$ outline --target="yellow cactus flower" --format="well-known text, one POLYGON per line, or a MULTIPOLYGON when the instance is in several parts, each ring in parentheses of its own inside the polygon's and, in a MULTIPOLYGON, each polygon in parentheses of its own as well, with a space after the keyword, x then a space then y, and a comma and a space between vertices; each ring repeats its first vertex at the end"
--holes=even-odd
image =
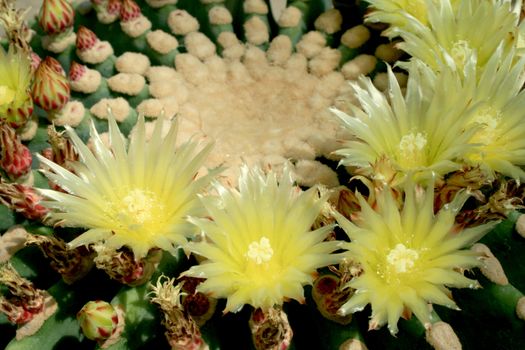
POLYGON ((17 49, 12 45, 6 53, 0 46, 0 117, 16 124, 23 124, 30 116, 33 110, 33 105, 30 94, 31 70, 31 66, 29 58, 21 49, 17 49))
MULTIPOLYGON (((367 22, 378 22, 387 23, 394 27, 398 27, 402 28, 406 26, 409 16, 414 18, 424 25, 428 25, 428 6, 426 0, 367 0, 373 10, 367 15, 367 22)), ((452 0, 451 3, 455 7, 459 1, 457 0, 452 0)), ((389 31, 386 32, 388 35, 389 31)))
POLYGON ((445 0, 436 2, 427 1, 428 26, 413 18, 408 18, 405 28, 392 28, 392 34, 401 36, 404 40, 398 47, 414 57, 420 59, 435 70, 440 70, 443 65, 448 65, 461 71, 467 63, 477 57, 477 66, 482 69, 488 61, 498 46, 503 45, 506 52, 517 45, 519 36, 518 29, 519 16, 513 9, 510 1, 467 0, 459 2, 456 11, 450 0, 445 0), (488 22, 487 18, 492 18, 488 22))
POLYGON ((373 209, 362 196, 358 195, 361 211, 356 222, 351 222, 341 215, 336 213, 336 219, 352 241, 344 246, 348 251, 348 258, 359 263, 364 272, 346 285, 356 290, 352 297, 338 310, 342 315, 361 311, 367 304, 371 304, 372 310, 370 329, 376 329, 387 323, 391 334, 397 334, 397 323, 401 315, 410 310, 425 326, 431 322, 428 303, 443 305, 450 308, 458 309, 447 287, 464 288, 477 288, 479 283, 464 276, 460 271, 479 265, 479 258, 474 251, 462 249, 472 244, 495 226, 495 222, 466 229, 457 233, 454 224, 456 215, 468 197, 464 191, 435 215, 433 209, 434 193, 432 184, 425 190, 407 182, 405 186, 405 200, 401 210, 387 187, 377 196, 377 208, 373 209))
POLYGON ((352 116, 336 109, 332 109, 343 125, 356 139, 345 140, 342 148, 334 152, 342 157, 341 164, 361 168, 360 173, 378 178, 389 177, 392 175, 373 172, 372 165, 381 160, 390 162, 393 168, 401 174, 413 173, 417 177, 423 179, 431 172, 442 175, 461 167, 455 160, 470 147, 468 141, 474 130, 464 131, 468 101, 468 90, 463 88, 459 75, 450 70, 436 76, 430 69, 419 61, 415 61, 411 64, 406 94, 405 98, 396 79, 389 67, 389 91, 387 96, 378 90, 367 77, 362 77, 352 85, 361 107, 352 106, 352 116))
POLYGON ((41 156, 38 158, 49 170, 42 171, 48 178, 68 193, 43 189, 39 191, 48 199, 41 204, 51 209, 50 217, 65 226, 89 229, 68 244, 72 247, 100 243, 115 249, 125 246, 132 250, 137 260, 144 257, 151 248, 157 247, 173 252, 177 245, 185 245, 188 236, 195 231, 186 219, 187 215, 199 215, 201 207, 196 194, 208 183, 210 174, 195 180, 195 176, 212 146, 208 144, 199 151, 196 143, 188 142, 176 149, 176 140, 177 128, 172 124, 167 135, 162 137, 162 119, 155 123, 155 127, 150 141, 146 141, 144 117, 140 117, 137 123, 136 130, 130 137, 128 148, 125 140, 112 116, 109 122, 110 145, 106 147, 92 123, 91 134, 94 146, 92 151, 82 142, 73 129, 66 127, 67 133, 71 139, 81 160, 70 164, 75 172, 71 172, 41 156))
POLYGON ((477 74, 469 74, 470 80, 465 83, 473 88, 473 94, 472 103, 478 105, 468 121, 467 127, 475 127, 476 131, 469 142, 478 144, 477 149, 465 153, 464 158, 467 162, 479 165, 487 174, 493 176, 495 171, 518 180, 525 181, 525 171, 519 167, 525 165, 525 125, 523 121, 523 107, 525 103, 525 94, 521 91, 525 80, 523 72, 525 68, 525 58, 518 59, 511 53, 503 57, 503 51, 500 47, 494 54, 487 64, 484 70, 477 74))
POLYGON ((185 274, 206 279, 197 289, 202 292, 211 294, 215 297, 227 298, 226 312, 240 310, 246 303, 256 308, 268 309, 276 305, 281 305, 286 298, 304 301, 303 286, 312 283, 313 275, 317 268, 337 263, 340 257, 330 253, 338 248, 340 242, 334 241, 323 242, 334 226, 326 226, 310 232, 311 227, 327 199, 326 195, 320 198, 315 187, 303 192, 294 186, 289 169, 285 168, 283 175, 279 181, 274 171, 265 176, 259 168, 249 170, 247 166, 242 166, 239 181, 239 190, 226 188, 216 182, 215 187, 218 197, 210 198, 205 196, 202 200, 207 209, 210 219, 192 218, 192 222, 200 228, 206 236, 205 241, 188 243, 188 249, 208 259, 199 265, 191 267, 185 274))

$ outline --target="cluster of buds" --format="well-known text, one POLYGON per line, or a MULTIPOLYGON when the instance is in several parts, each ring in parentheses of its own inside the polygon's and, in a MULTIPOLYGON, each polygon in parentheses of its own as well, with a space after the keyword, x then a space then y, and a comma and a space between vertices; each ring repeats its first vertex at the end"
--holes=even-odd
POLYGON ((36 235, 29 235, 26 242, 26 245, 33 244, 37 245, 48 259, 49 258, 51 262, 50 265, 56 272, 60 273, 65 283, 71 284, 85 276, 91 269, 94 264, 93 261, 93 253, 89 251, 86 247, 80 247, 73 249, 69 249, 64 241, 54 236, 36 235))
POLYGON ((17 339, 34 334, 40 327, 46 319, 56 311, 56 304, 50 295, 45 291, 36 289, 31 282, 20 276, 11 264, 7 263, 0 266, 0 283, 6 286, 10 294, 8 297, 0 296, 0 312, 5 313, 9 321, 17 325, 21 326, 17 332, 17 339))
POLYGON ((32 96, 35 103, 47 112, 52 114, 60 111, 69 100, 70 96, 70 86, 64 70, 58 61, 51 57, 46 57, 39 65, 34 75, 34 79, 32 87, 32 96))
POLYGON ((83 333, 88 339, 97 341, 101 348, 106 348, 118 341, 124 329, 125 320, 124 319, 124 313, 121 308, 117 306, 115 307, 104 301, 99 300, 95 301, 91 301, 85 304, 76 316, 83 333))
POLYGON ((138 286, 143 284, 150 279, 162 257, 162 250, 156 248, 149 251, 146 257, 137 261, 132 251, 125 247, 122 248, 117 251, 106 247, 102 244, 92 246, 97 255, 94 259, 96 267, 104 271, 113 279, 121 283, 131 286, 138 286))
POLYGON ((344 259, 337 269, 334 267, 330 267, 332 274, 321 274, 314 282, 312 292, 312 298, 316 304, 317 308, 324 317, 335 322, 345 325, 350 323, 352 319, 352 314, 341 316, 338 312, 342 305, 347 302, 354 292, 351 288, 347 287, 347 283, 353 278, 361 274, 362 270, 359 265, 344 259))
POLYGON ((287 317, 282 309, 274 307, 267 310, 263 310, 260 308, 254 310, 250 319, 249 324, 252 335, 252 339, 255 349, 260 350, 285 350, 289 348, 292 339, 293 333, 287 317))
POLYGON ((165 276, 160 276, 155 285, 151 285, 151 302, 159 305, 164 315, 163 324, 166 328, 166 335, 168 342, 173 350, 203 350, 208 348, 202 337, 198 326, 185 307, 182 300, 186 293, 182 292, 183 283, 179 283, 175 287, 173 278, 169 278, 165 276))
POLYGON ((28 147, 23 144, 13 128, 4 120, 0 120, 0 168, 4 171, 8 178, 14 181, 21 181, 31 173, 32 157, 31 153, 28 147))
POLYGON ((2 179, 0 177, 0 202, 16 212, 21 214, 28 219, 33 220, 43 220, 48 212, 49 210, 40 204, 41 196, 37 194, 34 188, 22 184, 14 183, 7 183, 2 179))

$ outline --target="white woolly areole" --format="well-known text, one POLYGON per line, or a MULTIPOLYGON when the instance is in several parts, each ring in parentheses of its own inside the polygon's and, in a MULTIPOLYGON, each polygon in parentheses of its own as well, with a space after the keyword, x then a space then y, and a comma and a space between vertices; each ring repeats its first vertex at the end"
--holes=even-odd
POLYGON ((227 78, 227 68, 223 58, 216 55, 207 58, 204 62, 208 68, 208 71, 211 79, 218 82, 225 82, 227 78))
POLYGON ((244 54, 244 45, 242 45, 235 34, 236 33, 230 32, 225 31, 220 33, 217 39, 218 43, 223 48, 222 55, 224 58, 233 59, 240 59, 244 54))
POLYGON ((80 92, 86 94, 90 94, 96 91, 99 87, 101 83, 102 79, 100 72, 96 70, 87 68, 84 73, 79 79, 75 80, 70 80, 69 82, 71 90, 76 92, 80 92))
POLYGON ((269 33, 267 25, 262 21, 262 19, 257 16, 253 16, 245 22, 244 25, 245 34, 248 42, 254 45, 260 45, 266 42, 268 42, 269 38, 269 33))
POLYGON ((181 80, 158 80, 160 81, 155 81, 150 84, 150 93, 153 97, 161 99, 167 97, 174 96, 179 103, 184 103, 188 99, 189 95, 188 89, 185 81, 181 80))
POLYGON ((114 51, 110 43, 106 41, 98 41, 92 48, 84 50, 76 50, 76 54, 80 59, 83 62, 91 64, 96 64, 104 62, 109 56, 113 55, 114 51))
POLYGON ((428 343, 436 350, 461 350, 462 346, 460 341, 453 329, 449 324, 442 321, 438 321, 430 326, 425 333, 425 337, 428 343))
POLYGON ((172 119, 178 111, 179 106, 174 97, 167 97, 162 99, 147 99, 141 102, 136 108, 138 113, 143 115, 147 117, 151 117, 155 118, 163 116, 168 119, 172 119))
POLYGON ((32 140, 35 136, 37 132, 38 128, 38 118, 35 114, 27 121, 26 122, 22 127, 18 128, 17 133, 21 140, 22 141, 27 141, 32 140))
POLYGON ((112 91, 132 96, 138 95, 144 87, 146 83, 145 79, 142 75, 134 73, 120 73, 111 77, 107 80, 109 87, 112 91))
POLYGON ((296 179, 299 185, 310 187, 320 184, 330 188, 339 186, 339 183, 337 175, 330 167, 317 161, 313 160, 299 160, 295 165, 294 171, 296 179))
POLYGON ((152 49, 161 54, 167 54, 173 50, 177 49, 179 44, 176 38, 168 33, 161 30, 157 30, 146 33, 146 39, 148 44, 152 49))
POLYGON ((105 7, 101 6, 100 5, 97 9, 96 13, 98 21, 104 24, 110 24, 116 21, 119 17, 119 13, 109 13, 105 7))
POLYGON ((307 68, 308 62, 305 56, 299 53, 293 53, 285 65, 285 72, 287 81, 291 82, 295 82, 307 73, 307 68))
POLYGON ((126 52, 118 57, 116 61, 115 66, 118 72, 123 73, 133 73, 137 74, 144 75, 150 66, 150 61, 148 57, 143 54, 139 53, 131 52, 126 52))
POLYGON ((90 108, 90 112, 95 116, 101 119, 107 119, 109 114, 108 109, 111 110, 112 114, 119 123, 123 121, 130 115, 131 108, 128 102, 122 97, 112 99, 104 98, 102 99, 90 108))
POLYGON ((51 120, 55 125, 62 126, 68 125, 72 127, 75 127, 79 125, 83 119, 85 115, 85 107, 81 102, 77 101, 69 101, 58 113, 54 114, 51 120))
POLYGON ((59 35, 51 36, 47 35, 42 38, 42 47, 46 50, 57 54, 62 52, 72 45, 75 45, 76 39, 76 35, 73 31, 65 36, 59 35))
POLYGON ((335 9, 330 9, 323 13, 315 20, 314 25, 317 30, 322 31, 328 34, 332 34, 340 30, 342 23, 343 19, 341 14, 339 10, 335 9))
MULTIPOLYGON (((382 72, 376 74, 373 79, 373 83, 376 87, 378 89, 382 91, 386 91, 388 89, 389 83, 389 78, 388 73, 382 72)), ((401 88, 405 88, 407 84, 408 76, 407 74, 399 72, 395 72, 394 75, 395 76, 398 83, 401 88)))
POLYGON ((180 35, 185 35, 191 32, 199 30, 199 23, 197 19, 184 10, 174 10, 169 14, 167 22, 173 34, 180 35))
POLYGON ((336 98, 341 88, 345 82, 344 76, 339 71, 334 71, 325 75, 321 78, 320 82, 316 87, 316 91, 324 97, 331 99, 336 98))
POLYGON ((280 27, 287 28, 294 27, 298 26, 300 22, 302 17, 302 13, 297 7, 293 6, 288 6, 281 14, 277 22, 280 27))
POLYGON ((208 14, 209 20, 212 25, 222 25, 231 24, 233 20, 232 16, 230 12, 226 7, 222 6, 214 6, 209 10, 208 14))
POLYGON ((175 63, 177 71, 181 73, 187 81, 195 85, 197 85, 206 81, 208 77, 208 70, 205 64, 196 57, 190 54, 178 54, 175 59, 175 63))
POLYGON ((377 63, 377 59, 375 56, 364 54, 362 54, 357 56, 353 59, 349 61, 342 66, 341 70, 346 80, 355 80, 361 75, 365 75, 373 71, 377 63))
POLYGON ((362 25, 358 25, 349 29, 342 35, 341 39, 341 43, 345 46, 349 48, 358 48, 368 41, 371 35, 369 30, 366 26, 362 25))
POLYGON ((341 59, 341 53, 338 49, 334 49, 329 47, 324 47, 319 54, 309 61, 309 68, 312 73, 318 76, 322 76, 331 72, 337 68, 341 59))
POLYGON ((163 7, 167 5, 174 5, 179 1, 177 0, 146 0, 146 2, 150 7, 155 8, 159 8, 163 7))
POLYGON ((210 40, 207 36, 200 32, 190 32, 184 39, 186 48, 189 54, 193 55, 197 57, 202 60, 215 54, 216 48, 215 44, 210 40))
POLYGON ((269 47, 267 51, 267 58, 272 64, 281 65, 285 64, 290 57, 292 53, 292 43, 290 39, 287 35, 277 35, 271 42, 269 47))
POLYGON ((262 0, 245 0, 243 4, 243 9, 245 13, 250 14, 255 14, 264 15, 268 14, 269 9, 268 8, 267 4, 262 0))
POLYGON ((297 43, 296 48, 299 53, 303 54, 306 58, 311 58, 318 54, 326 45, 326 40, 323 34, 317 31, 311 31, 302 36, 301 40, 297 43))
POLYGON ((180 75, 174 68, 166 66, 152 66, 147 70, 146 75, 147 78, 149 82, 151 82, 163 80, 167 80, 176 79, 180 78, 180 75))
POLYGON ((376 57, 389 63, 394 63, 400 59, 404 52, 395 46, 399 43, 395 41, 389 43, 378 45, 374 53, 376 57))
POLYGON ((126 22, 120 21, 121 29, 129 36, 133 38, 139 37, 147 31, 150 30, 152 25, 148 18, 142 15, 136 18, 126 22))

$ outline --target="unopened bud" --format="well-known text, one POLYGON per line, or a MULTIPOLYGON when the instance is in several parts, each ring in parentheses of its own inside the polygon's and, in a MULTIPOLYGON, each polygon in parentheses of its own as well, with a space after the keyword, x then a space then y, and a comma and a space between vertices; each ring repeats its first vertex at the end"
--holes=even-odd
POLYGON ((42 29, 48 34, 53 35, 62 33, 73 27, 74 21, 74 9, 71 3, 67 0, 44 0, 39 15, 39 23, 42 29))
POLYGON ((114 343, 118 338, 122 332, 124 325, 124 318, 121 310, 104 301, 98 300, 96 301, 90 301, 83 306, 81 310, 77 314, 77 318, 83 333, 88 339, 96 341, 104 348, 114 343), (112 343, 108 345, 108 339, 112 343))
POLYGON ((51 112, 60 110, 68 101, 70 97, 70 89, 68 81, 62 68, 57 60, 51 57, 46 57, 40 64, 35 73, 32 91, 34 102, 46 111, 51 112))
POLYGON ((28 147, 22 144, 18 136, 15 131, 7 122, 0 120, 0 166, 13 181, 27 174, 31 171, 32 159, 31 153, 28 147))

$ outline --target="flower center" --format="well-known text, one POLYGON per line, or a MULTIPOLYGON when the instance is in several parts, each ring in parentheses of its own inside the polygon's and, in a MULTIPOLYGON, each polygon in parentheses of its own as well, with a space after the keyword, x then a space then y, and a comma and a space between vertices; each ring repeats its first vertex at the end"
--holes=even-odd
POLYGON ((268 238, 263 236, 258 242, 254 241, 249 244, 247 254, 246 252, 246 257, 254 261, 258 265, 263 264, 261 263, 270 261, 272 257, 274 252, 271 246, 268 238))
POLYGON ((400 273, 405 273, 410 271, 414 267, 416 259, 417 261, 419 257, 418 252, 412 249, 408 248, 404 245, 399 243, 389 253, 386 258, 387 263, 394 268, 395 272, 400 273))
POLYGON ((480 143, 486 145, 492 143, 497 136, 497 130, 499 123, 501 119, 501 112, 496 110, 491 107, 488 107, 483 109, 474 117, 473 122, 478 124, 480 126, 480 130, 473 136, 472 142, 476 143, 480 143))
POLYGON ((467 41, 463 40, 457 40, 453 45, 451 49, 451 55, 455 62, 457 67, 459 68, 463 68, 468 58, 472 54, 472 50, 469 45, 467 41))
POLYGON ((14 100, 15 96, 15 91, 4 85, 0 85, 0 105, 5 105, 9 104, 14 100))
POLYGON ((119 214, 132 224, 143 224, 152 221, 154 218, 155 214, 162 210, 162 205, 160 205, 151 192, 144 191, 140 189, 134 189, 129 192, 128 195, 121 199, 119 214))
POLYGON ((398 160, 402 166, 409 168, 418 166, 422 165, 426 162, 425 149, 427 143, 427 139, 423 134, 418 132, 417 134, 411 133, 406 135, 401 138, 399 145, 400 156, 398 160))

